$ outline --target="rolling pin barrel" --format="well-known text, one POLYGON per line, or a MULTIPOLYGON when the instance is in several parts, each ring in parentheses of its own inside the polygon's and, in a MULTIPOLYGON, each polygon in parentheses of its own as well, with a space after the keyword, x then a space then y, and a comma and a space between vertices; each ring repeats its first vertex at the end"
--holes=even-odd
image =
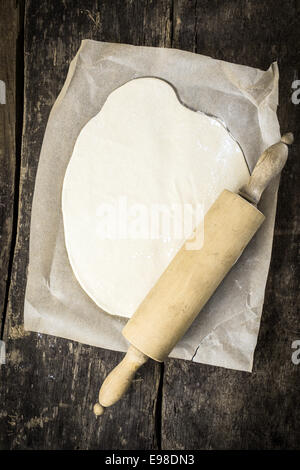
POLYGON ((123 361, 108 375, 101 388, 99 395, 99 401, 94 408, 95 415, 103 414, 104 408, 113 404, 125 393, 136 371, 149 357, 159 362, 164 361, 178 341, 188 329, 202 308, 212 295, 241 254, 264 220, 264 215, 255 207, 262 193, 271 180, 281 171, 286 161, 288 153, 287 145, 293 143, 293 135, 289 133, 284 135, 278 143, 268 148, 260 157, 254 169, 247 185, 241 188, 239 195, 225 189, 206 214, 204 220, 204 242, 200 249, 187 249, 184 244, 121 332, 131 345, 123 361))
POLYGON ((141 304, 133 316, 127 323, 122 333, 127 340, 138 349, 151 358, 157 361, 164 361, 178 341, 183 335, 241 254, 248 243, 264 220, 263 214, 251 204, 237 194, 224 190, 206 214, 204 222, 204 244, 200 250, 187 250, 184 244, 158 281, 141 304))

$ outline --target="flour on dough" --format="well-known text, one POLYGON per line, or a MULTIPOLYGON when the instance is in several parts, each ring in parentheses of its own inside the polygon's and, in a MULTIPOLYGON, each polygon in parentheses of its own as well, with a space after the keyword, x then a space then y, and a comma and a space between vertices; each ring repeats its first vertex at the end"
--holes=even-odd
POLYGON ((113 224, 109 208, 135 208, 140 217, 144 207, 151 210, 154 205, 169 206, 187 204, 194 207, 202 203, 205 213, 224 188, 236 191, 249 179, 249 173, 241 148, 219 121, 200 112, 192 111, 180 103, 173 88, 165 81, 154 78, 140 78, 128 82, 110 94, 100 112, 85 125, 78 137, 65 176, 62 195, 62 206, 66 247, 73 271, 81 286, 99 307, 112 314, 127 317, 132 315, 182 245, 184 239, 162 236, 158 239, 134 238, 123 237, 116 238, 112 229, 112 239, 105 238, 102 233, 104 216, 113 224))

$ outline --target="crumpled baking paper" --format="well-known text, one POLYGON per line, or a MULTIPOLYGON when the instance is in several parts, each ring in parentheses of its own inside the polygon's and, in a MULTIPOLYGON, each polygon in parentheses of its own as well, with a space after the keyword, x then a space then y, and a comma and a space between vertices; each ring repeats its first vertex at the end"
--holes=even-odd
MULTIPOLYGON (((217 60, 198 54, 171 49, 133 46, 84 40, 77 54, 71 63, 65 83, 51 111, 42 146, 36 180, 32 210, 30 238, 30 255, 24 312, 25 329, 66 338, 91 345, 119 351, 127 351, 128 343, 120 332, 128 319, 111 315, 100 309, 81 288, 72 271, 65 247, 61 205, 61 193, 65 171, 78 135, 84 125, 99 112, 109 94, 116 88, 134 78, 145 76, 152 76, 165 79, 175 87, 182 102, 194 110, 199 110, 221 119, 241 146, 251 171, 264 149, 281 138, 276 112, 278 101, 278 67, 274 62, 267 71, 217 60)), ((258 335, 271 252, 279 177, 272 182, 263 195, 259 208, 266 216, 266 221, 195 321, 189 330, 173 350, 170 356, 223 367, 247 371, 252 371, 253 357, 258 335)))

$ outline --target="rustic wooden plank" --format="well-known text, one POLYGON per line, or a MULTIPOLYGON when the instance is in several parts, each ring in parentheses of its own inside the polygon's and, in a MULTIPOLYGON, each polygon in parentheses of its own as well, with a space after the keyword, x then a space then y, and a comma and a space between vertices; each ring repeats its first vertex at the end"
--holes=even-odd
POLYGON ((28 249, 30 214, 35 177, 42 140, 50 109, 64 81, 69 63, 76 52, 82 38, 161 46, 169 45, 171 40, 171 1, 152 2, 148 1, 133 2, 129 0, 109 1, 42 1, 27 0, 26 4, 25 35, 25 86, 24 131, 22 149, 19 222, 5 329, 5 339, 7 343, 7 364, 1 367, 0 390, 5 406, 0 412, 0 449, 152 449, 158 446, 156 407, 157 393, 160 376, 160 365, 151 362, 143 367, 129 394, 119 403, 107 411, 106 415, 97 420, 93 416, 92 409, 101 381, 106 374, 121 358, 121 354, 94 348, 58 338, 23 331, 23 306, 28 258, 28 249))
POLYGON ((300 127, 299 108, 291 102, 291 84, 297 77, 299 65, 299 49, 295 45, 299 43, 299 4, 287 0, 279 2, 232 1, 224 2, 209 0, 193 2, 194 15, 185 0, 174 0, 174 25, 173 46, 212 56, 216 58, 266 69, 272 61, 278 59, 280 71, 280 97, 279 118, 282 130, 294 131, 296 140, 281 178, 273 252, 261 326, 252 374, 170 359, 166 362, 163 386, 162 449, 297 449, 300 444, 300 409, 297 404, 300 390, 300 365, 294 365, 291 360, 292 342, 300 339, 299 318, 296 310, 299 303, 298 285, 299 279, 299 217, 297 209, 299 197, 299 183, 295 181, 299 175, 300 127))
POLYGON ((0 244, 1 248, 0 261, 0 325, 2 325, 2 319, 4 315, 8 277, 13 225, 14 199, 15 165, 16 154, 15 137, 15 132, 16 120, 15 116, 16 100, 16 46, 18 31, 18 12, 14 0, 0 0, 1 19, 0 24, 0 78, 1 82, 0 99, 0 244))
MULTIPOLYGON (((102 2, 99 11, 95 2, 85 1, 83 10, 79 2, 53 2, 27 3, 26 65, 27 89, 26 128, 22 156, 22 182, 19 230, 6 328, 8 352, 8 365, 1 368, 1 393, 6 407, 0 412, 1 448, 111 448, 152 448, 157 446, 154 414, 159 371, 156 365, 150 363, 142 369, 131 393, 100 421, 94 422, 91 413, 91 404, 97 391, 100 377, 119 360, 119 354, 92 348, 56 338, 24 333, 21 326, 24 294, 31 199, 40 145, 49 110, 64 80, 69 60, 75 53, 82 37, 139 44, 174 46, 253 66, 267 67, 270 61, 278 55, 284 68, 281 72, 281 96, 286 96, 290 86, 291 77, 296 78, 298 59, 294 46, 297 42, 293 13, 286 14, 290 7, 285 1, 281 11, 275 3, 263 6, 255 2, 240 2, 241 7, 228 1, 225 26, 216 1, 191 2, 175 1, 173 14, 170 2, 114 2, 102 2), (240 39, 251 37, 251 53, 240 39), (274 23, 279 25, 273 30, 274 13, 280 15, 274 23), (262 32, 254 38, 262 23, 262 32), (172 15, 175 27, 172 32, 172 15)), ((294 147, 282 178, 272 264, 262 325, 255 361, 255 371, 252 375, 173 360, 167 361, 163 393, 163 448, 200 448, 297 447, 299 414, 296 407, 296 395, 299 390, 298 368, 290 363, 290 342, 300 336, 295 314, 297 273, 295 260, 297 236, 295 211, 296 171, 298 145, 294 147)), ((298 109, 285 100, 279 110, 281 125, 295 131, 298 109)))

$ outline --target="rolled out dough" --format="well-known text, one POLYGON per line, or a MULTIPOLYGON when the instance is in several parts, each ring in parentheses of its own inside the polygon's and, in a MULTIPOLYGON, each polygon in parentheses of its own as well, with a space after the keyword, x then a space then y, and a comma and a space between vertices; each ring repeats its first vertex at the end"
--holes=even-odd
POLYGON ((78 137, 65 176, 62 195, 62 206, 66 247, 73 271, 81 286, 97 305, 109 313, 121 316, 130 317, 170 262, 184 241, 184 236, 166 236, 161 231, 159 239, 147 238, 148 230, 139 237, 141 223, 148 228, 154 221, 146 216, 152 213, 153 207, 196 207, 202 203, 204 214, 224 188, 235 191, 249 179, 249 172, 241 149, 224 126, 216 119, 199 112, 192 111, 180 103, 172 86, 162 80, 154 78, 140 78, 128 82, 110 94, 100 112, 85 125, 78 137), (103 229, 109 227, 108 231, 103 236, 103 229), (106 238, 109 232, 112 239, 106 238))

